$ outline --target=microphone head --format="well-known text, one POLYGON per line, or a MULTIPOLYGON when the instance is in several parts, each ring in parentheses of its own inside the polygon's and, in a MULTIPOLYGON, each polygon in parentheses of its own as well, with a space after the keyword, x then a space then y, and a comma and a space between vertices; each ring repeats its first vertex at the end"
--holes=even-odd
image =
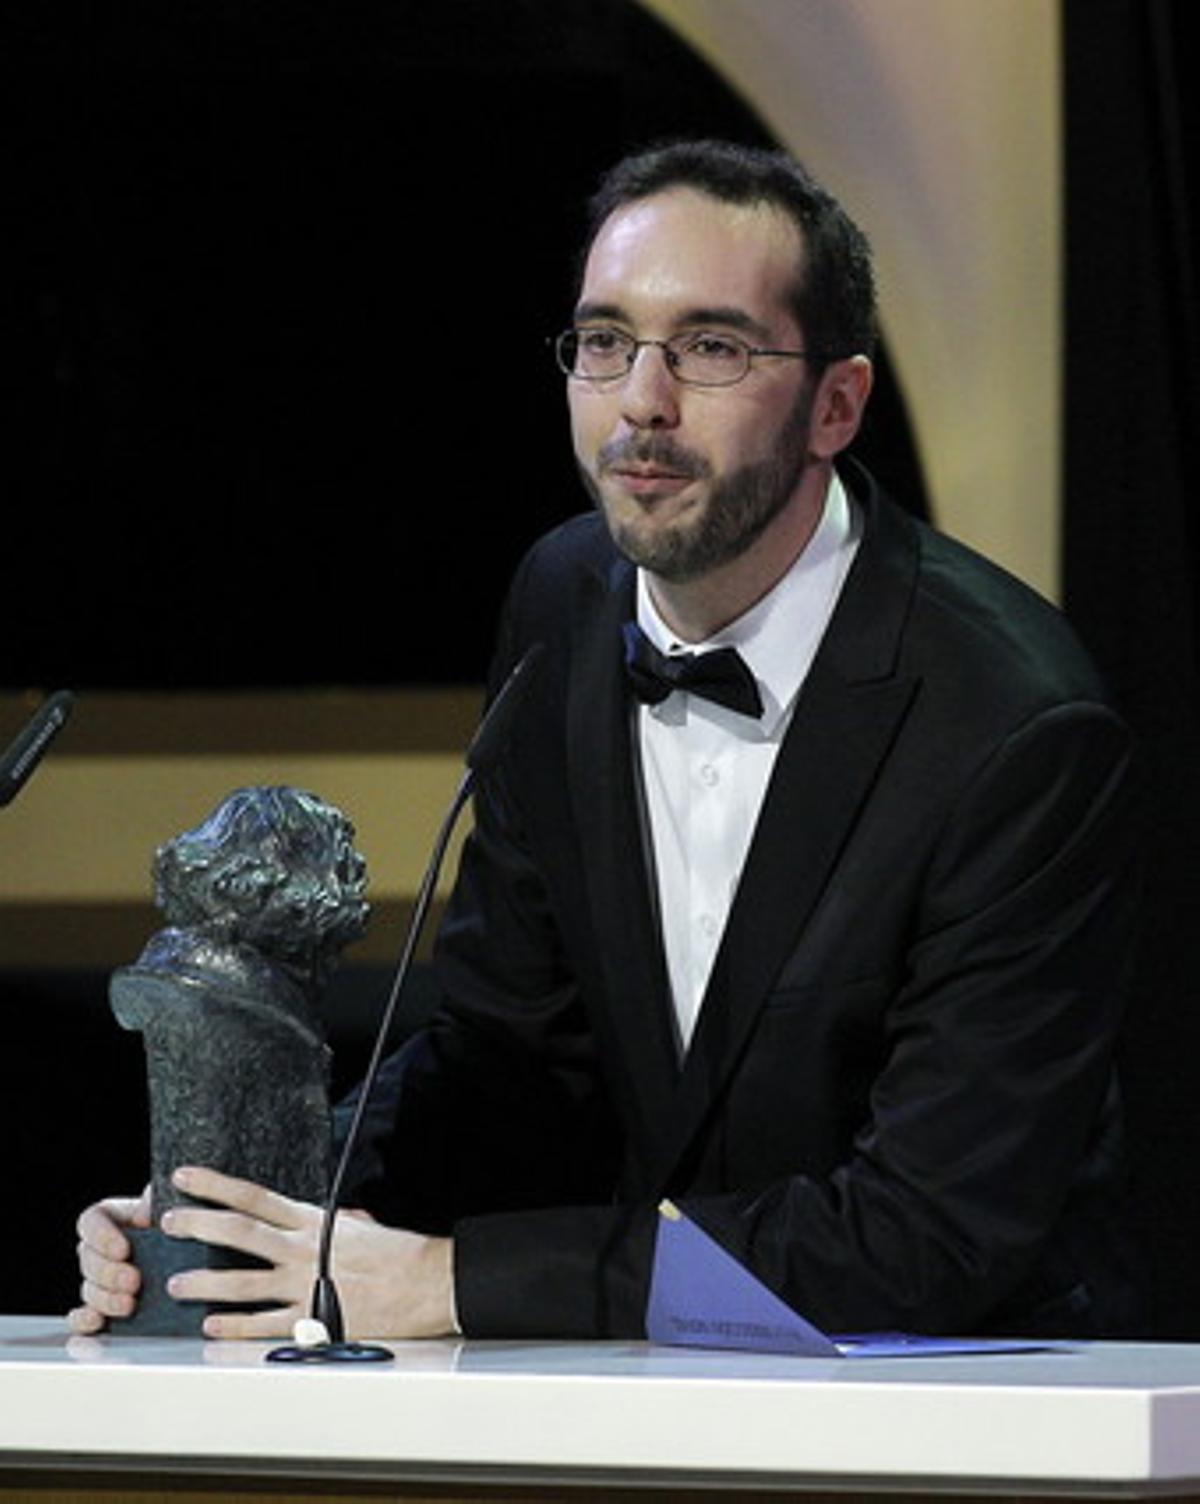
POLYGON ((503 754, 516 716, 536 679, 539 665, 546 648, 541 641, 530 646, 511 672, 492 702, 468 748, 465 757, 467 768, 477 777, 485 776, 499 761, 503 754))
POLYGON ((44 701, 0 758, 0 806, 7 805, 18 793, 37 765, 50 743, 66 723, 74 703, 74 694, 68 690, 60 690, 44 701))

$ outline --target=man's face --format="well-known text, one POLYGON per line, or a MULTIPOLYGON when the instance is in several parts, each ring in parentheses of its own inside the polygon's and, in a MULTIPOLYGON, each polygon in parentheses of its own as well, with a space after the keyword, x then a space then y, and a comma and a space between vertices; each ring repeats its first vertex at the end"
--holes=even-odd
MULTIPOLYGON (((691 580, 740 555, 796 496, 805 463, 812 390, 805 361, 757 357, 743 380, 728 387, 692 387, 675 380, 659 347, 641 347, 629 375, 610 382, 567 381, 575 454, 584 479, 623 554, 665 580, 691 580)), ((589 253, 575 319, 577 327, 610 326, 639 339, 663 340, 698 329, 737 335, 754 347, 802 350, 804 339, 788 304, 800 257, 799 231, 783 213, 772 208, 731 205, 680 187, 623 207, 605 221, 589 253)))

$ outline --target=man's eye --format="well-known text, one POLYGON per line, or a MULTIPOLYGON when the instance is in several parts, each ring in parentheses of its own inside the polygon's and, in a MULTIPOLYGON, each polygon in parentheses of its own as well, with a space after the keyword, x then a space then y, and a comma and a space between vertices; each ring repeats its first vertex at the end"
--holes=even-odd
POLYGON ((686 355, 714 363, 740 360, 742 353, 742 346, 736 341, 724 336, 705 331, 688 338, 683 350, 686 355))
POLYGON ((585 353, 595 355, 610 354, 624 347, 626 340, 617 330, 602 328, 584 329, 577 332, 578 348, 585 353))

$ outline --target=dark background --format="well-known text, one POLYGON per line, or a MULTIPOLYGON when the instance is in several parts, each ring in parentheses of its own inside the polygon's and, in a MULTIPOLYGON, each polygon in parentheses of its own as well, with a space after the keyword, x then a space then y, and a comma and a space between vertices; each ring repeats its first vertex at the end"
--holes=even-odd
POLYGON ((1160 1332, 1200 1341, 1200 739, 1197 735, 1197 444, 1200 434, 1195 246, 1200 142, 1195 87, 1198 45, 1193 7, 1184 0, 1067 0, 1063 8, 1065 68, 1066 320, 1064 589, 1066 609, 1099 661, 1141 741, 1148 810, 1145 923, 1139 982, 1133 997, 1124 1059, 1137 1203, 1158 1278, 1160 1332))
MULTIPOLYGON (((765 142, 763 125, 696 57, 631 0, 161 0, 107 5, 20 0, 0 15, 0 121, 5 129, 0 380, 7 435, 0 451, 5 579, 0 686, 144 689, 479 683, 510 567, 535 535, 581 505, 567 443, 561 386, 543 342, 568 319, 582 198, 621 151, 666 134, 709 134, 765 142), (424 633, 431 603, 448 626, 424 633)), ((1200 1339, 1200 1023, 1196 1000, 1200 939, 1195 470, 1199 346, 1195 289, 1196 111, 1184 87, 1196 71, 1186 0, 1063 0, 1066 279, 1064 600, 1141 738, 1149 792, 1148 931, 1123 1064, 1133 1132, 1136 1203, 1158 1275, 1160 1335, 1200 1339)), ((100 1184, 82 1186, 71 1149, 81 1122, 128 1112, 140 1059, 72 1030, 61 987, 28 1020, 37 1047, 8 1051, 2 1090, 21 1136, 12 1197, 28 1229, 20 1264, 23 1309, 58 1309, 70 1298, 71 1245, 46 1205, 52 1186, 66 1216, 86 1193, 128 1181, 91 1161, 100 1184)), ((884 351, 883 376, 860 452, 914 511, 925 509, 922 482, 884 351)), ((106 1135, 115 1167, 142 1132, 140 1116, 106 1135)))
MULTIPOLYGON (((438 0, 438 4, 148 0, 148 4, 18 6, 0 82, 16 124, 11 340, 4 355, 14 438, 3 464, 10 550, 52 582, 54 598, 15 618, 0 684, 128 687, 479 682, 503 588, 520 553, 543 529, 582 506, 566 438, 561 382, 544 341, 568 322, 583 199, 622 150, 663 135, 705 133, 766 142, 759 123, 671 33, 626 0, 438 0), (446 603, 453 628, 403 654, 433 599, 446 603)), ((918 471, 885 397, 874 422, 900 452, 891 470, 920 508, 918 471)))

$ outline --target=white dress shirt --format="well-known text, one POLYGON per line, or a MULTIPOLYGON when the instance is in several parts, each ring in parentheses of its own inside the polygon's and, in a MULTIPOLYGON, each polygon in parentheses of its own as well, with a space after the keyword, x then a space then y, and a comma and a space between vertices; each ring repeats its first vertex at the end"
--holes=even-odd
POLYGON ((681 1051, 689 1043, 778 750, 790 722, 796 699, 832 614, 861 535, 861 519, 838 478, 834 474, 819 525, 801 555, 777 585, 744 615, 703 643, 681 643, 655 610, 644 572, 638 573, 637 616, 642 629, 663 653, 700 652, 730 646, 737 648, 755 676, 765 708, 759 721, 682 691, 675 691, 656 706, 638 706, 636 728, 650 831, 664 946, 681 1051))

